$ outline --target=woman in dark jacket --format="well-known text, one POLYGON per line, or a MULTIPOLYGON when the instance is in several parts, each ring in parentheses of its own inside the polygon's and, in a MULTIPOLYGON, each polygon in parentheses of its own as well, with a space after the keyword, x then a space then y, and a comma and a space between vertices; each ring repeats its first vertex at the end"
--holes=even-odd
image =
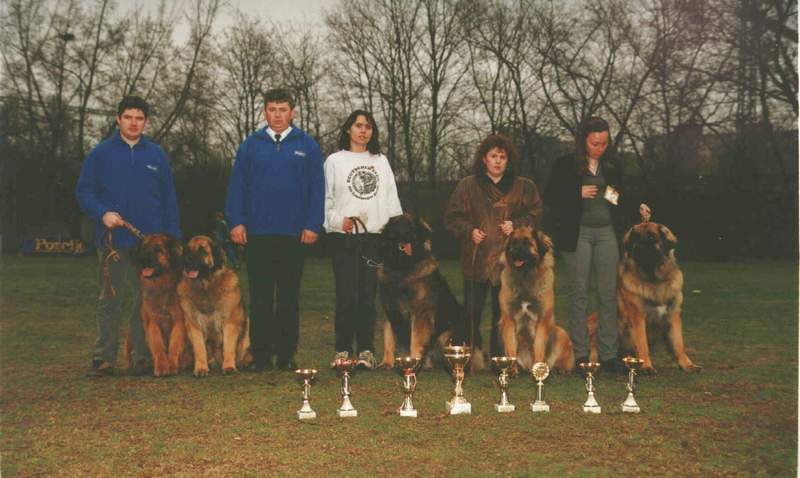
MULTIPOLYGON (((634 202, 624 193, 621 171, 608 150, 610 135, 608 122, 598 117, 590 117, 582 123, 576 136, 576 154, 563 157, 554 168, 544 196, 545 203, 559 211, 559 225, 556 236, 556 244, 563 254, 567 267, 569 283, 569 331, 573 344, 577 363, 588 362, 589 348, 587 318, 588 291, 591 269, 595 270, 597 282, 599 315, 598 346, 602 369, 613 372, 623 370, 617 359, 617 308, 616 299, 617 265, 619 258, 618 234, 628 225, 624 212, 634 202)), ((638 211, 644 217, 649 217, 650 211, 646 204, 641 204, 638 211)))

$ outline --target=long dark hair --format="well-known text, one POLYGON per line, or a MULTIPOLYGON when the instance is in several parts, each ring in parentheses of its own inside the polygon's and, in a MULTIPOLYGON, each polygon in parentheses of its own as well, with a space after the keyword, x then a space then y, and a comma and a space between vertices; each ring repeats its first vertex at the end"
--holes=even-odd
POLYGON ((372 135, 367 145, 367 149, 371 154, 376 155, 380 153, 379 134, 379 130, 376 122, 371 112, 361 109, 357 109, 351 113, 342 126, 339 137, 338 146, 340 150, 351 150, 349 130, 355 122, 358 116, 364 116, 372 127, 372 135))
POLYGON ((603 167, 614 169, 613 153, 611 145, 611 140, 610 127, 607 121, 599 117, 591 116, 580 123, 576 137, 575 152, 576 171, 580 174, 585 174, 588 169, 588 154, 586 148, 586 140, 591 133, 605 132, 609 132, 609 145, 599 159, 603 167))
POLYGON ((482 141, 476 149, 473 166, 473 171, 474 175, 479 176, 486 173, 486 166, 483 159, 491 149, 496 148, 503 150, 507 154, 508 161, 504 176, 514 177, 518 173, 519 167, 519 156, 518 151, 512 140, 508 137, 502 134, 491 134, 482 141))

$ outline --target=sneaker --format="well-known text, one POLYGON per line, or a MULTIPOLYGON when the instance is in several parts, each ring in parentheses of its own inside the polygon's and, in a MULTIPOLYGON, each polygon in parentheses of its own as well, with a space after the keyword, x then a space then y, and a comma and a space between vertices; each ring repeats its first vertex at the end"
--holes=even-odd
POLYGON ((358 354, 357 368, 363 370, 373 370, 376 366, 375 358, 372 352, 368 350, 364 350, 358 354))
POLYGON ((336 353, 331 363, 331 369, 335 369, 335 365, 337 360, 340 359, 345 359, 349 358, 349 352, 347 351, 341 351, 336 353))
POLYGON ((92 361, 92 364, 88 371, 87 369, 86 376, 89 377, 100 377, 113 375, 114 368, 113 365, 103 360, 96 359, 92 361))

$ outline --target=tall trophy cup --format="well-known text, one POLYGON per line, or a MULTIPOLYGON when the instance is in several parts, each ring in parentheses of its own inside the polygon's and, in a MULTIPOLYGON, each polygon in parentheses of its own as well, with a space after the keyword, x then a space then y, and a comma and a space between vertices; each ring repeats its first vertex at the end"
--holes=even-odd
POLYGON ((600 364, 596 362, 590 362, 586 363, 580 363, 579 367, 583 370, 586 375, 586 388, 588 395, 586 402, 583 405, 583 412, 599 414, 601 413, 601 408, 595 398, 594 393, 595 389, 593 381, 594 381, 594 373, 599 369, 600 364))
POLYGON ((403 403, 398 412, 401 417, 411 417, 416 418, 418 414, 412 402, 412 397, 416 387, 416 377, 415 373, 421 364, 421 359, 408 356, 409 357, 396 357, 394 363, 395 368, 403 377, 403 382, 402 386, 405 397, 403 403))
POLYGON ((446 402, 446 409, 450 415, 467 414, 471 414, 471 405, 464 396, 462 385, 464 380, 464 369, 471 356, 470 348, 466 346, 460 346, 450 345, 443 348, 444 356, 451 366, 455 385, 454 395, 451 400, 446 402))
POLYGON ((549 376, 550 370, 548 365, 543 362, 538 362, 533 365, 531 372, 534 378, 537 382, 537 397, 534 403, 529 404, 533 412, 549 412, 551 407, 544 401, 543 386, 543 381, 549 376))
POLYGON ((350 398, 351 393, 350 382, 350 372, 356 367, 357 359, 339 358, 334 361, 334 367, 341 379, 341 393, 343 401, 337 412, 337 417, 357 417, 358 415, 357 411, 352 404, 350 398))
POLYGON ((303 390, 303 404, 301 409, 297 411, 298 419, 303 420, 316 418, 316 414, 312 409, 310 405, 310 396, 311 384, 315 381, 317 370, 315 369, 297 369, 295 372, 295 377, 298 382, 302 384, 303 390))
POLYGON ((639 413, 641 410, 634 398, 635 382, 635 377, 638 371, 641 367, 644 360, 629 356, 622 359, 623 362, 629 370, 628 377, 628 381, 626 386, 628 393, 626 400, 621 405, 622 412, 635 413, 639 413))
POLYGON ((496 370, 499 374, 498 378, 498 382, 501 393, 500 402, 495 404, 494 405, 495 410, 500 413, 507 413, 515 411, 515 405, 511 404, 508 399, 509 375, 509 371, 516 363, 516 357, 511 357, 501 356, 491 358, 496 370))

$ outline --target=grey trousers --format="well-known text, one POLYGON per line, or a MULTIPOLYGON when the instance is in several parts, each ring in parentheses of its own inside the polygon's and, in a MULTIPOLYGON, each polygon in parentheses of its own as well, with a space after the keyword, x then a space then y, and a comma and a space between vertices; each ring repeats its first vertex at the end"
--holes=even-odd
POLYGON ((113 365, 115 363, 119 346, 119 336, 120 322, 127 309, 123 308, 124 304, 130 304, 130 331, 133 347, 131 355, 134 362, 142 360, 151 363, 151 358, 149 349, 146 343, 141 318, 141 294, 137 274, 137 270, 131 260, 130 249, 121 249, 119 251, 120 261, 109 260, 109 270, 110 282, 116 293, 113 297, 103 297, 103 252, 98 250, 99 266, 98 274, 100 291, 96 310, 97 336, 92 355, 92 360, 101 360, 113 365))
POLYGON ((592 268, 594 270, 597 282, 599 316, 598 341, 599 357, 601 361, 617 357, 617 307, 616 298, 617 268, 619 257, 618 243, 613 227, 609 225, 604 227, 580 227, 576 251, 563 253, 567 268, 569 283, 569 332, 572 340, 576 359, 589 356, 589 341, 587 323, 588 292, 592 268))

